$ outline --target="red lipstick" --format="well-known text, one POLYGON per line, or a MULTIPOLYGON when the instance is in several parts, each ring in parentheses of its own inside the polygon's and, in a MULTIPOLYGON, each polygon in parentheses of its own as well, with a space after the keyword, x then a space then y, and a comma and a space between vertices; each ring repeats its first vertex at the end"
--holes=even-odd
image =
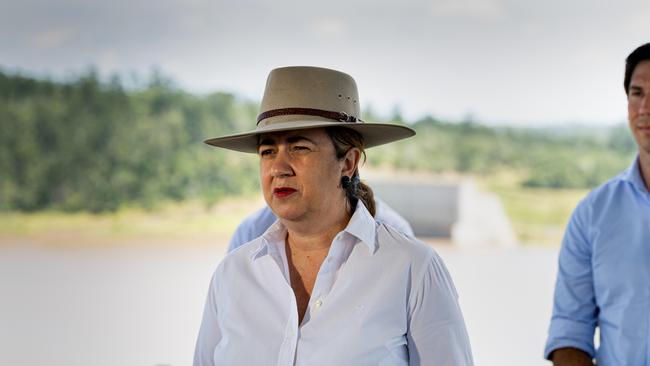
POLYGON ((297 191, 298 190, 288 187, 279 187, 273 189, 273 194, 278 197, 280 198, 284 198, 289 196, 297 191))

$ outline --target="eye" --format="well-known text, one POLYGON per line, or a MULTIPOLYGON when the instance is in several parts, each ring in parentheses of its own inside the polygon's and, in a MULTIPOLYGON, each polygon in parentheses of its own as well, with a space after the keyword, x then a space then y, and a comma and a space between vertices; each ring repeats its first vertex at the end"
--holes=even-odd
POLYGON ((310 150, 310 148, 306 146, 300 145, 295 145, 291 147, 291 151, 294 152, 299 152, 297 153, 305 152, 309 152, 310 150))
POLYGON ((629 95, 632 96, 638 97, 641 96, 641 98, 644 94, 642 90, 638 88, 632 88, 629 95))
POLYGON ((269 148, 260 148, 259 151, 259 155, 262 157, 268 156, 272 154, 273 152, 273 150, 269 148))

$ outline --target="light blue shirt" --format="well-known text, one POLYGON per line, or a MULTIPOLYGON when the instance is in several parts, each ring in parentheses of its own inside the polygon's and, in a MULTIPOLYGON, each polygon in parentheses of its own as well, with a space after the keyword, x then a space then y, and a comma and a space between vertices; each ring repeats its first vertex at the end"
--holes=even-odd
POLYGON ((547 359, 553 350, 564 347, 573 347, 583 350, 596 358, 598 366, 650 366, 650 195, 642 179, 637 156, 633 164, 624 172, 590 193, 576 208, 567 227, 559 257, 559 269, 555 291, 554 306, 545 353, 547 359), (600 331, 600 347, 596 350, 594 344, 594 333, 597 326, 600 331))
MULTIPOLYGON (((268 206, 265 207, 248 216, 239 224, 230 240, 228 251, 229 252, 242 245, 260 236, 275 222, 277 218, 268 206)), ((384 223, 395 228, 399 231, 411 237, 415 236, 412 228, 407 221, 383 201, 375 197, 376 209, 375 219, 380 223, 384 223)))
POLYGON ((375 221, 362 203, 358 205, 346 228, 336 235, 317 276, 303 321, 299 325, 296 299, 291 284, 285 248, 286 228, 277 220, 263 235, 228 254, 215 271, 210 285, 195 352, 194 366, 230 365, 283 366, 366 366, 446 365, 463 366, 473 364, 469 341, 453 283, 441 259, 431 247, 375 221))

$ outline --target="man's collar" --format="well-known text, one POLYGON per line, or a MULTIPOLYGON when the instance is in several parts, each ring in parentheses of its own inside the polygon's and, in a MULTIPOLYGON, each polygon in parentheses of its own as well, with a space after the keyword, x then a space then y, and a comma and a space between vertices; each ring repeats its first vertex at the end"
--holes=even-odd
MULTIPOLYGON (((376 241, 376 224, 373 218, 361 201, 358 201, 356 208, 344 231, 353 236, 365 244, 368 248, 371 254, 375 253, 377 248, 376 241)), ((256 250, 252 252, 250 258, 254 260, 275 251, 279 250, 276 243, 283 243, 286 237, 287 229, 278 218, 259 239, 259 244, 256 250)))
POLYGON ((622 174, 621 179, 624 181, 630 182, 632 184, 638 189, 643 192, 649 192, 644 182, 643 178, 641 174, 639 158, 638 153, 636 157, 627 170, 622 174))

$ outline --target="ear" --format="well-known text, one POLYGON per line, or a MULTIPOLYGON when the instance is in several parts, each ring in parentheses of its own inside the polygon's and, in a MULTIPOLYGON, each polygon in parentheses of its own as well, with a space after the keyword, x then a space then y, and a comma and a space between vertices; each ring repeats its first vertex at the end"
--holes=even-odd
POLYGON ((357 169, 360 161, 361 156, 361 152, 359 148, 353 147, 347 151, 345 156, 341 159, 342 169, 341 174, 346 176, 351 177, 357 169))

